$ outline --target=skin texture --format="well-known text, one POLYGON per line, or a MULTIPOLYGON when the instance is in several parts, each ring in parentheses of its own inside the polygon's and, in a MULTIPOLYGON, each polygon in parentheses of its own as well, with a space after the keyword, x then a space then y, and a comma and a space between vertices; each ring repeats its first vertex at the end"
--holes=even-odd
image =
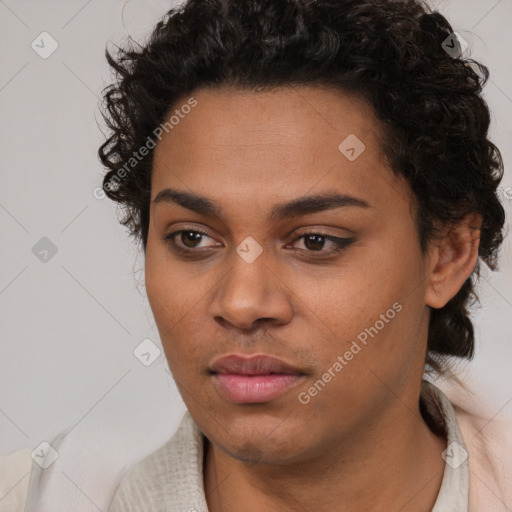
POLYGON ((414 199, 406 181, 392 174, 382 154, 379 141, 381 127, 369 105, 351 95, 317 87, 289 87, 261 93, 212 89, 193 91, 197 104, 155 148, 151 200, 163 189, 170 188, 207 197, 223 208, 220 218, 199 214, 172 202, 152 203, 146 258, 146 290, 169 364, 186 406, 206 437, 205 488, 210 511, 289 510, 428 511, 433 507, 443 478, 445 441, 430 432, 419 411, 419 394, 425 359, 430 307, 442 307, 458 290, 475 267, 478 245, 478 216, 470 216, 422 254, 412 211, 414 199), (232 354, 269 354, 301 369, 305 374, 300 383, 275 400, 257 404, 235 404, 217 393, 207 369, 218 356, 232 354), (336 192, 366 201, 370 207, 343 207, 275 221, 267 217, 274 206, 302 196, 336 192), (347 352, 360 333, 371 326, 397 302, 401 308, 306 405, 298 401, 299 394, 306 392, 347 352), (341 252, 328 254, 336 246, 331 241, 312 243, 299 235, 317 232, 354 241, 341 252), (173 251, 167 235, 183 228, 208 232, 200 239, 175 235, 174 242, 197 256, 188 258, 173 251), (365 150, 352 162, 337 147, 352 133, 365 144, 365 150), (235 251, 248 236, 256 239, 263 252, 250 264, 235 251))

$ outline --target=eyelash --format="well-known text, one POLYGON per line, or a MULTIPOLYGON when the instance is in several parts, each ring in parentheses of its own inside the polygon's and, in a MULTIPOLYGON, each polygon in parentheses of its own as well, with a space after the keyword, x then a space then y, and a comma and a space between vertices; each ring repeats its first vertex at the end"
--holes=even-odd
MULTIPOLYGON (((305 249, 301 250, 307 253, 314 259, 319 259, 339 253, 346 249, 355 240, 352 238, 344 238, 336 237, 320 232, 316 231, 302 234, 293 240, 292 243, 310 236, 320 236, 333 243, 337 246, 335 249, 314 251, 305 249), (319 252, 322 256, 316 256, 319 252)), ((201 249, 185 249, 177 245, 174 240, 175 237, 183 233, 190 233, 199 234, 211 238, 207 233, 198 229, 189 229, 185 228, 180 230, 172 232, 164 237, 164 241, 169 244, 171 250, 183 255, 190 255, 201 252, 201 249)))

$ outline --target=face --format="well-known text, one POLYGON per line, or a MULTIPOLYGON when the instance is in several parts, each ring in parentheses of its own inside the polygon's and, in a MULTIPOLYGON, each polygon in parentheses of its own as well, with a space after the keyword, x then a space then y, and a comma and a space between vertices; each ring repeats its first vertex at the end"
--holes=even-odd
POLYGON ((424 286, 427 264, 421 253, 411 206, 413 198, 408 184, 389 170, 379 144, 380 127, 370 106, 351 95, 322 88, 300 87, 275 89, 270 92, 235 92, 224 89, 204 89, 193 92, 196 103, 163 137, 155 149, 145 272, 147 293, 171 371, 185 403, 197 424, 213 444, 239 460, 278 463, 304 461, 333 449, 338 441, 364 435, 377 422, 398 422, 409 412, 403 403, 413 402, 423 374, 428 320, 424 286))

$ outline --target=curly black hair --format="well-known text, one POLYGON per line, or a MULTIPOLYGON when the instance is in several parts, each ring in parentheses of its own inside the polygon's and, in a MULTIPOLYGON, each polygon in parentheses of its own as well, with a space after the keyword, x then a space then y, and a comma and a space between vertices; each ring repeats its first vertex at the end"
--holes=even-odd
MULTIPOLYGON (((407 179, 416 199, 416 218, 421 249, 425 251, 439 224, 446 226, 452 225, 471 212, 478 212, 483 218, 480 234, 479 257, 491 270, 496 270, 498 249, 503 240, 504 211, 496 192, 503 175, 501 151, 487 138, 491 114, 480 92, 490 76, 488 68, 472 59, 463 58, 459 41, 446 18, 422 2, 407 0, 191 0, 170 10, 156 26, 144 45, 130 44, 124 49, 117 47, 117 56, 113 57, 106 48, 106 57, 116 76, 115 82, 104 90, 104 118, 109 130, 108 138, 98 150, 100 161, 108 170, 104 177, 103 188, 108 197, 123 206, 124 216, 121 222, 141 244, 145 254, 148 233, 154 136, 171 127, 166 117, 177 104, 198 88, 223 86, 243 90, 268 90, 280 86, 311 85, 334 87, 341 91, 357 94, 371 105, 385 128, 383 150, 393 172, 407 179)), ((456 296, 442 308, 431 310, 426 368, 442 374, 448 369, 450 356, 471 359, 474 353, 474 332, 468 309, 478 300, 475 289, 476 280, 480 275, 480 261, 456 296)))

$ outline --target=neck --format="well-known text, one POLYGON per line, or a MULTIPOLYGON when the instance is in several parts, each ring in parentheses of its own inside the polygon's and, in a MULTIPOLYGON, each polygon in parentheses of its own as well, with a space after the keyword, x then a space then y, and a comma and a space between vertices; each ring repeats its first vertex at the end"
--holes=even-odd
POLYGON ((241 512, 257 510, 272 512, 315 510, 360 511, 384 512, 413 510, 417 512, 430 511, 434 505, 440 488, 444 470, 444 461, 440 455, 446 446, 446 441, 432 433, 421 416, 419 404, 414 408, 404 407, 402 402, 396 400, 396 405, 370 427, 354 436, 344 436, 324 454, 284 465, 266 464, 242 461, 232 457, 209 442, 205 442, 204 473, 205 491, 209 512, 241 512))

